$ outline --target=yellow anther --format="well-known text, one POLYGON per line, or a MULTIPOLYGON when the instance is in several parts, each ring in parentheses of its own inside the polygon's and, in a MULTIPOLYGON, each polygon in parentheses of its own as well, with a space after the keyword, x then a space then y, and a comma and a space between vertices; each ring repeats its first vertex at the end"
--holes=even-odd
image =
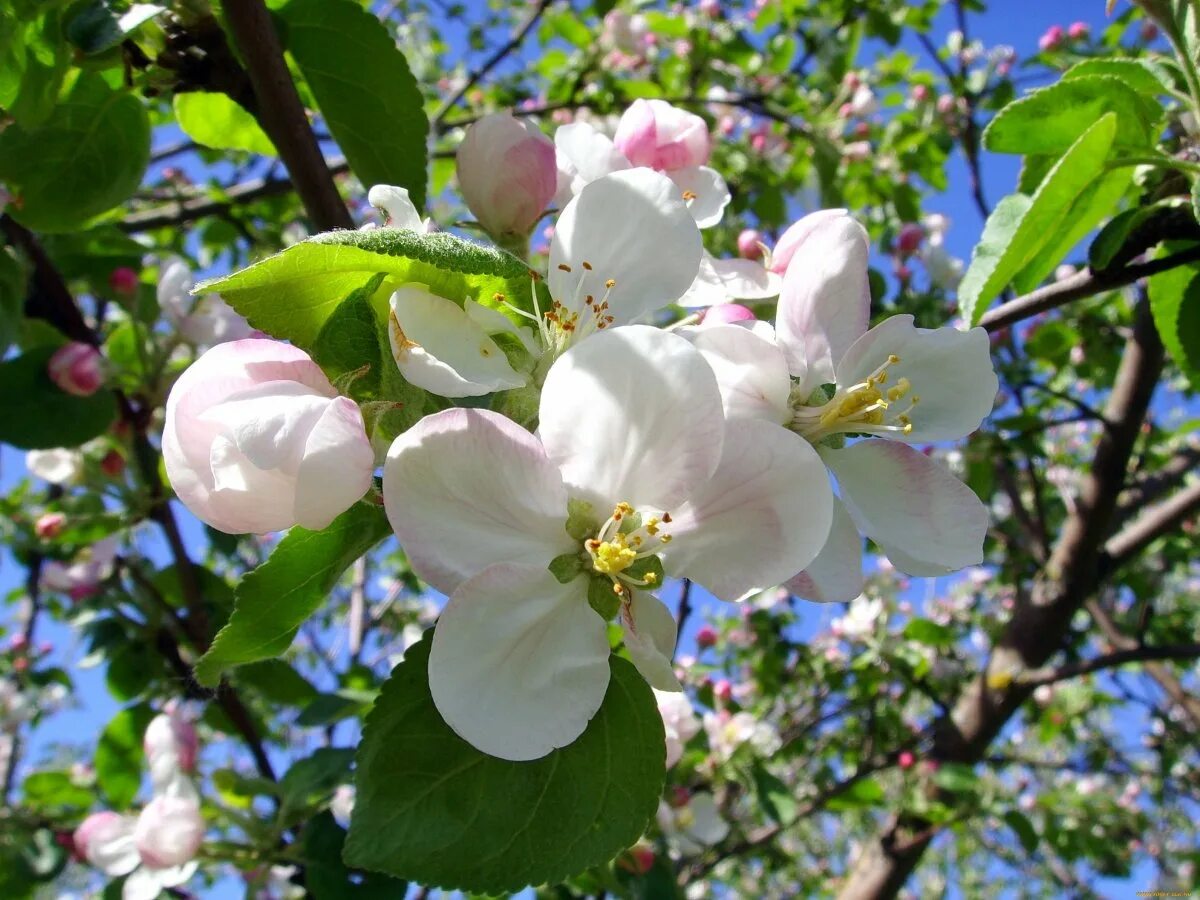
POLYGON ((669 534, 663 534, 659 539, 661 544, 665 545, 670 543, 673 537, 669 534))
POLYGON ((624 541, 618 542, 603 542, 594 552, 593 565, 596 571, 608 575, 615 575, 623 571, 633 564, 637 556, 636 552, 624 545, 624 541))
POLYGON ((657 574, 653 572, 649 572, 644 575, 644 580, 648 585, 652 585, 657 583, 657 574))
POLYGON ((911 384, 907 378, 901 377, 895 385, 887 391, 888 400, 895 401, 901 399, 911 390, 911 384))
POLYGON ((888 358, 888 362, 891 366, 897 364, 901 361, 899 356, 894 354, 890 354, 888 358))
POLYGON ((616 283, 615 279, 611 279, 606 280, 605 284, 606 288, 610 289, 614 287, 616 283))
POLYGON ((628 503, 623 501, 617 504, 615 508, 614 517, 618 514, 632 514, 634 510, 632 506, 628 503))
POLYGON ((645 522, 644 527, 648 534, 652 536, 656 535, 659 530, 658 526, 660 521, 657 517, 651 517, 645 522))
POLYGON ((556 267, 561 271, 569 273, 573 270, 568 264, 562 263, 556 267))
POLYGON ((584 260, 581 264, 585 270, 590 271, 594 268, 592 266, 589 261, 584 260))
POLYGON ((505 294, 500 292, 496 292, 493 296, 493 300, 497 302, 504 302, 506 298, 505 294))
POLYGON ((690 190, 685 190, 682 196, 685 201, 692 201, 697 199, 697 194, 690 190))

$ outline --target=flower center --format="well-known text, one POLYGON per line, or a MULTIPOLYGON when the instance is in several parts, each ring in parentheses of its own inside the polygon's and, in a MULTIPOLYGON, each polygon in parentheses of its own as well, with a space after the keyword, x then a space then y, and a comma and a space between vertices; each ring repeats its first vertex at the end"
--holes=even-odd
POLYGON ((611 515, 594 537, 583 541, 593 571, 611 579, 614 594, 625 599, 629 598, 631 588, 653 588, 659 584, 661 564, 656 557, 656 552, 671 541, 671 535, 662 531, 662 525, 671 523, 670 513, 643 518, 628 502, 617 503, 611 515))
POLYGON ((912 430, 911 414, 920 399, 913 391, 908 378, 900 377, 889 387, 889 368, 901 362, 900 356, 893 354, 863 381, 848 387, 836 387, 833 397, 823 404, 815 406, 808 402, 795 405, 791 428, 813 443, 838 434, 862 434, 884 436, 895 433, 909 434, 912 430))
MULTIPOLYGON (((536 323, 542 344, 551 359, 557 358, 577 340, 597 331, 606 329, 614 323, 614 316, 609 313, 608 298, 617 281, 612 278, 604 278, 596 273, 591 263, 585 260, 581 266, 569 308, 558 298, 552 298, 551 307, 543 313, 538 299, 537 284, 541 279, 537 273, 531 271, 534 313, 529 313, 506 302, 502 295, 496 295, 497 300, 513 312, 536 323)), ((560 271, 570 274, 574 273, 573 267, 563 262, 557 266, 560 271)))

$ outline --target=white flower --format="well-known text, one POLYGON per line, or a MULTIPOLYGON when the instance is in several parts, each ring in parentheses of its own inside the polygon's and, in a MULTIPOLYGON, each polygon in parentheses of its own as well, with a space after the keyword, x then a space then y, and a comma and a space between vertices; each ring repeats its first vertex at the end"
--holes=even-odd
POLYGON ((744 711, 732 714, 724 711, 704 714, 703 725, 712 753, 719 761, 728 761, 741 745, 749 743, 761 756, 769 756, 779 749, 781 741, 777 731, 769 723, 761 722, 752 714, 744 711))
POLYGON ((742 258, 717 259, 706 251, 702 255, 699 271, 693 284, 677 302, 684 307, 709 307, 737 300, 758 300, 778 296, 782 282, 779 275, 767 268, 762 261, 742 258))
POLYGON ((52 448, 54 449, 32 450, 28 451, 25 458, 26 469, 35 476, 55 485, 64 485, 78 479, 83 469, 83 456, 78 450, 65 448, 52 448))
POLYGON ((395 441, 385 463, 383 488, 387 513, 417 575, 450 598, 434 633, 429 665, 432 699, 456 733, 484 752, 511 760, 536 759, 576 739, 599 707, 610 677, 605 619, 620 611, 628 652, 654 688, 680 690, 670 663, 677 628, 669 611, 652 593, 662 575, 687 575, 721 599, 734 600, 784 579, 813 559, 828 533, 832 496, 816 455, 801 438, 766 423, 725 424, 715 380, 700 354, 679 336, 641 325, 611 330, 572 347, 549 369, 541 396, 537 437, 489 410, 455 408, 427 417, 395 441))
POLYGON ((692 795, 686 804, 676 808, 661 802, 657 816, 658 823, 671 845, 682 854, 693 854, 722 841, 729 834, 729 824, 722 818, 711 793, 701 792, 692 795))
POLYGON ((468 299, 462 304, 431 293, 425 285, 405 284, 391 298, 390 332, 393 355, 403 377, 418 386, 445 397, 477 396, 526 384, 533 368, 539 377, 556 357, 587 336, 627 323, 680 298, 697 277, 702 247, 700 234, 669 179, 646 168, 612 174, 588 185, 565 207, 554 229, 547 280, 552 308, 543 311, 535 296, 535 313, 508 308, 536 325, 536 334, 517 326, 503 314, 468 299), (524 371, 516 370, 493 337, 503 334, 516 338, 529 359, 524 371))
POLYGON ((41 578, 42 586, 47 589, 82 596, 95 590, 99 584, 112 574, 118 543, 117 536, 109 536, 80 551, 70 563, 55 561, 48 562, 42 567, 41 578))
POLYGON ((157 292, 157 299, 165 317, 186 341, 199 347, 207 347, 252 336, 256 332, 244 318, 230 307, 216 293, 194 298, 190 293, 194 285, 192 273, 186 262, 177 257, 169 257, 161 264, 157 292))
POLYGON ((659 712, 663 720, 666 740, 666 768, 672 768, 682 757, 684 745, 700 731, 701 724, 687 695, 681 691, 675 692, 662 691, 655 689, 654 692, 659 712))
POLYGON ((335 791, 329 807, 331 813, 338 824, 344 828, 348 828, 356 799, 356 791, 354 785, 339 785, 335 791))
POLYGON ((883 600, 862 595, 853 600, 846 615, 835 620, 831 625, 832 632, 850 641, 861 641, 874 635, 877 624, 883 613, 883 600))
MULTIPOLYGON (((426 232, 430 230, 430 219, 423 220, 411 199, 407 189, 390 185, 374 185, 368 192, 368 202, 383 214, 383 226, 419 232, 426 232)), ((370 230, 377 226, 370 224, 359 230, 370 230)))
POLYGON ((875 541, 898 569, 914 576, 940 575, 981 562, 988 513, 973 492, 938 463, 908 445, 958 439, 976 429, 992 408, 997 388, 985 330, 916 329, 911 315, 893 316, 868 331, 869 301, 866 231, 846 214, 815 213, 788 265, 779 304, 773 342, 764 330, 725 325, 684 331, 714 367, 729 419, 768 419, 804 437, 815 446, 841 488, 828 544, 814 565, 788 584, 795 594, 816 600, 851 600, 861 592, 861 533, 875 541), (873 437, 847 444, 848 437, 873 437))

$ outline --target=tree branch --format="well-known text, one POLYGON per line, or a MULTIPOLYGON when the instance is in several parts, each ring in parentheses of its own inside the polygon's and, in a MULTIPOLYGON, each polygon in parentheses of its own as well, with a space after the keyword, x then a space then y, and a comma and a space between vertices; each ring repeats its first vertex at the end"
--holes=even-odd
POLYGON ((1106 669, 1119 667, 1133 663, 1167 660, 1190 660, 1200 658, 1200 644, 1190 644, 1154 647, 1137 646, 1107 654, 1084 661, 1065 665, 1057 669, 1033 672, 1019 679, 1022 685, 1030 687, 1052 684, 1106 669))
POLYGON ((315 226, 322 231, 353 227, 351 216, 340 196, 308 120, 306 112, 283 57, 283 52, 268 11, 262 0, 231 0, 224 8, 234 40, 241 52, 256 96, 259 121, 278 151, 315 226))

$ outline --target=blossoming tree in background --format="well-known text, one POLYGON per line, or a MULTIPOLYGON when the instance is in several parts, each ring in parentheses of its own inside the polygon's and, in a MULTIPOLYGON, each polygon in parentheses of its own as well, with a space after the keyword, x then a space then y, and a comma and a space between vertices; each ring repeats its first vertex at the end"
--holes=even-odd
POLYGON ((0 184, 0 402, 5 612, 0 659, 0 895, 370 898, 535 891, 542 897, 1073 896, 1189 887, 1195 880, 1200 704, 1195 387, 1200 373, 1199 74, 1192 4, 1146 0, 1032 34, 1019 50, 972 38, 989 18, 975 3, 864 2, 360 4, 350 0, 153 4, 89 0, 70 5, 17 3, 0 11, 0 184), (994 204, 985 187, 991 153, 1021 157, 1018 181, 994 204), (954 234, 978 238, 968 261, 950 250, 954 234), (979 213, 951 226, 947 206, 979 213))

